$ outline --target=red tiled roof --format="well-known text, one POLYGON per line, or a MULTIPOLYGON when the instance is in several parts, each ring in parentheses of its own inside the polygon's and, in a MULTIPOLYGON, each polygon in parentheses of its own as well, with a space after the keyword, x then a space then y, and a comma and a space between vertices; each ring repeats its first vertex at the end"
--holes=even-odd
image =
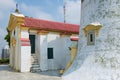
POLYGON ((50 21, 38 19, 25 17, 24 21, 24 25, 23 23, 22 26, 27 27, 38 29, 52 31, 57 31, 64 32, 77 33, 78 35, 79 31, 79 25, 71 24, 70 24, 59 22, 50 21))

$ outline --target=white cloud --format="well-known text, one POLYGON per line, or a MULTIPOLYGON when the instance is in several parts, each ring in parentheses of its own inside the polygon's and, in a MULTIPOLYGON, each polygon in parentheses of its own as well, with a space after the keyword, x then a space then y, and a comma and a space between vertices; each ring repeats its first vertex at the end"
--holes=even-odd
POLYGON ((4 29, 0 28, 0 34, 3 34, 0 36, 2 36, 6 35, 6 31, 4 29))
POLYGON ((13 0, 0 0, 0 9, 4 10, 7 9, 7 10, 15 7, 15 1, 13 0))
MULTIPOLYGON (((66 22, 78 24, 80 24, 80 0, 67 0, 66 3, 66 22)), ((63 17, 63 12, 64 14, 63 10, 63 6, 60 6, 59 8, 59 12, 63 17)))
MULTIPOLYGON (((16 2, 13 0, 0 0, 0 22, 1 22, 8 19, 9 17, 9 13, 12 12, 12 11, 15 7, 16 2)), ((3 26, 3 25, 2 24, 2 26, 3 26)))
POLYGON ((43 19, 50 20, 54 20, 54 18, 52 17, 53 16, 43 11, 42 8, 41 8, 37 6, 28 6, 24 4, 21 5, 22 10, 25 14, 26 16, 38 18, 43 19))

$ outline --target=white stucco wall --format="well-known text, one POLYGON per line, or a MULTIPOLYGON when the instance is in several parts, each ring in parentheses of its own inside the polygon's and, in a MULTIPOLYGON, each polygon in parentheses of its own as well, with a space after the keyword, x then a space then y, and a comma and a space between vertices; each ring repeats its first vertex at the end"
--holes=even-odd
POLYGON ((82 7, 81 25, 80 30, 80 35, 78 48, 78 52, 76 58, 74 62, 70 68, 63 76, 64 80, 120 80, 120 49, 120 35, 120 21, 120 9, 119 4, 120 6, 120 1, 118 0, 83 0, 82 7), (96 38, 95 41, 95 45, 89 46, 87 44, 87 39, 84 34, 83 29, 85 26, 93 22, 97 22, 101 23, 102 27, 100 30, 99 34, 96 38))
POLYGON ((21 46, 21 67, 20 72, 29 72, 30 71, 31 63, 31 53, 30 55, 31 51, 31 47, 29 46, 21 46))
MULTIPOLYGON (((48 68, 51 70, 53 69, 58 69, 58 67, 60 67, 60 65, 57 65, 59 62, 57 60, 59 60, 59 58, 56 60, 57 56, 55 55, 59 53, 60 54, 60 50, 59 50, 61 48, 60 45, 58 46, 58 43, 59 43, 59 34, 58 33, 50 33, 48 34, 48 38, 47 37, 48 47, 47 48, 53 48, 53 59, 48 59, 48 68), (56 64, 57 63, 57 64, 56 64)), ((60 55, 58 55, 59 57, 60 55)))
POLYGON ((21 33, 21 38, 28 38, 29 40, 29 34, 27 30, 22 30, 21 33))
POLYGON ((40 38, 39 34, 36 34, 35 45, 35 49, 36 55, 38 59, 39 64, 40 62, 40 38))
POLYGON ((48 46, 47 39, 47 34, 38 34, 38 42, 39 44, 38 45, 39 49, 38 47, 39 51, 38 49, 39 55, 39 60, 40 68, 43 72, 44 71, 48 70, 48 66, 47 55, 47 44, 48 46))
MULTIPOLYGON (((20 59, 20 64, 21 68, 20 66, 20 72, 29 72, 30 71, 31 63, 31 46, 25 46, 21 44, 21 48, 20 59)), ((22 30, 21 33, 21 38, 29 39, 29 34, 27 30, 22 30)))
POLYGON ((58 33, 50 32, 48 35, 47 39, 48 43, 48 48, 53 48, 53 59, 48 59, 48 67, 50 70, 57 69, 64 69, 66 65, 70 58, 70 51, 68 47, 70 47, 70 41, 71 43, 70 38, 71 37, 60 37, 60 34, 58 33))
POLYGON ((60 69, 64 69, 67 63, 70 59, 70 51, 68 47, 70 47, 71 44, 70 37, 68 36, 61 37, 60 34, 61 33, 51 32, 47 33, 49 34, 37 34, 36 37, 36 54, 38 58, 38 60, 40 64, 40 66, 43 71, 46 70, 53 70, 60 69), (47 52, 48 48, 53 48, 53 59, 48 59, 48 53, 47 55, 48 51, 47 52))

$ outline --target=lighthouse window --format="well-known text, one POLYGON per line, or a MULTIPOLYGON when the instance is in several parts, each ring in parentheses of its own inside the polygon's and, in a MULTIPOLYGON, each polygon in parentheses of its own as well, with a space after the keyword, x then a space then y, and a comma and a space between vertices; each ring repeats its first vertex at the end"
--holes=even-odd
POLYGON ((95 43, 95 32, 93 31, 89 31, 88 33, 87 40, 88 38, 87 43, 89 45, 94 45, 95 43))
POLYGON ((93 42, 93 34, 90 34, 90 42, 93 42))

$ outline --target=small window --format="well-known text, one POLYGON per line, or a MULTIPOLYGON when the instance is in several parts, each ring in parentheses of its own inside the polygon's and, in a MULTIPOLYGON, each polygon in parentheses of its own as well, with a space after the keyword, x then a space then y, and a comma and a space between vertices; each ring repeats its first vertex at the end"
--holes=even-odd
POLYGON ((53 48, 48 48, 48 59, 53 59, 53 48))
POLYGON ((93 42, 93 34, 90 34, 90 42, 93 42))
POLYGON ((93 31, 89 31, 88 33, 87 40, 87 44, 90 45, 94 45, 95 43, 95 32, 93 31))

